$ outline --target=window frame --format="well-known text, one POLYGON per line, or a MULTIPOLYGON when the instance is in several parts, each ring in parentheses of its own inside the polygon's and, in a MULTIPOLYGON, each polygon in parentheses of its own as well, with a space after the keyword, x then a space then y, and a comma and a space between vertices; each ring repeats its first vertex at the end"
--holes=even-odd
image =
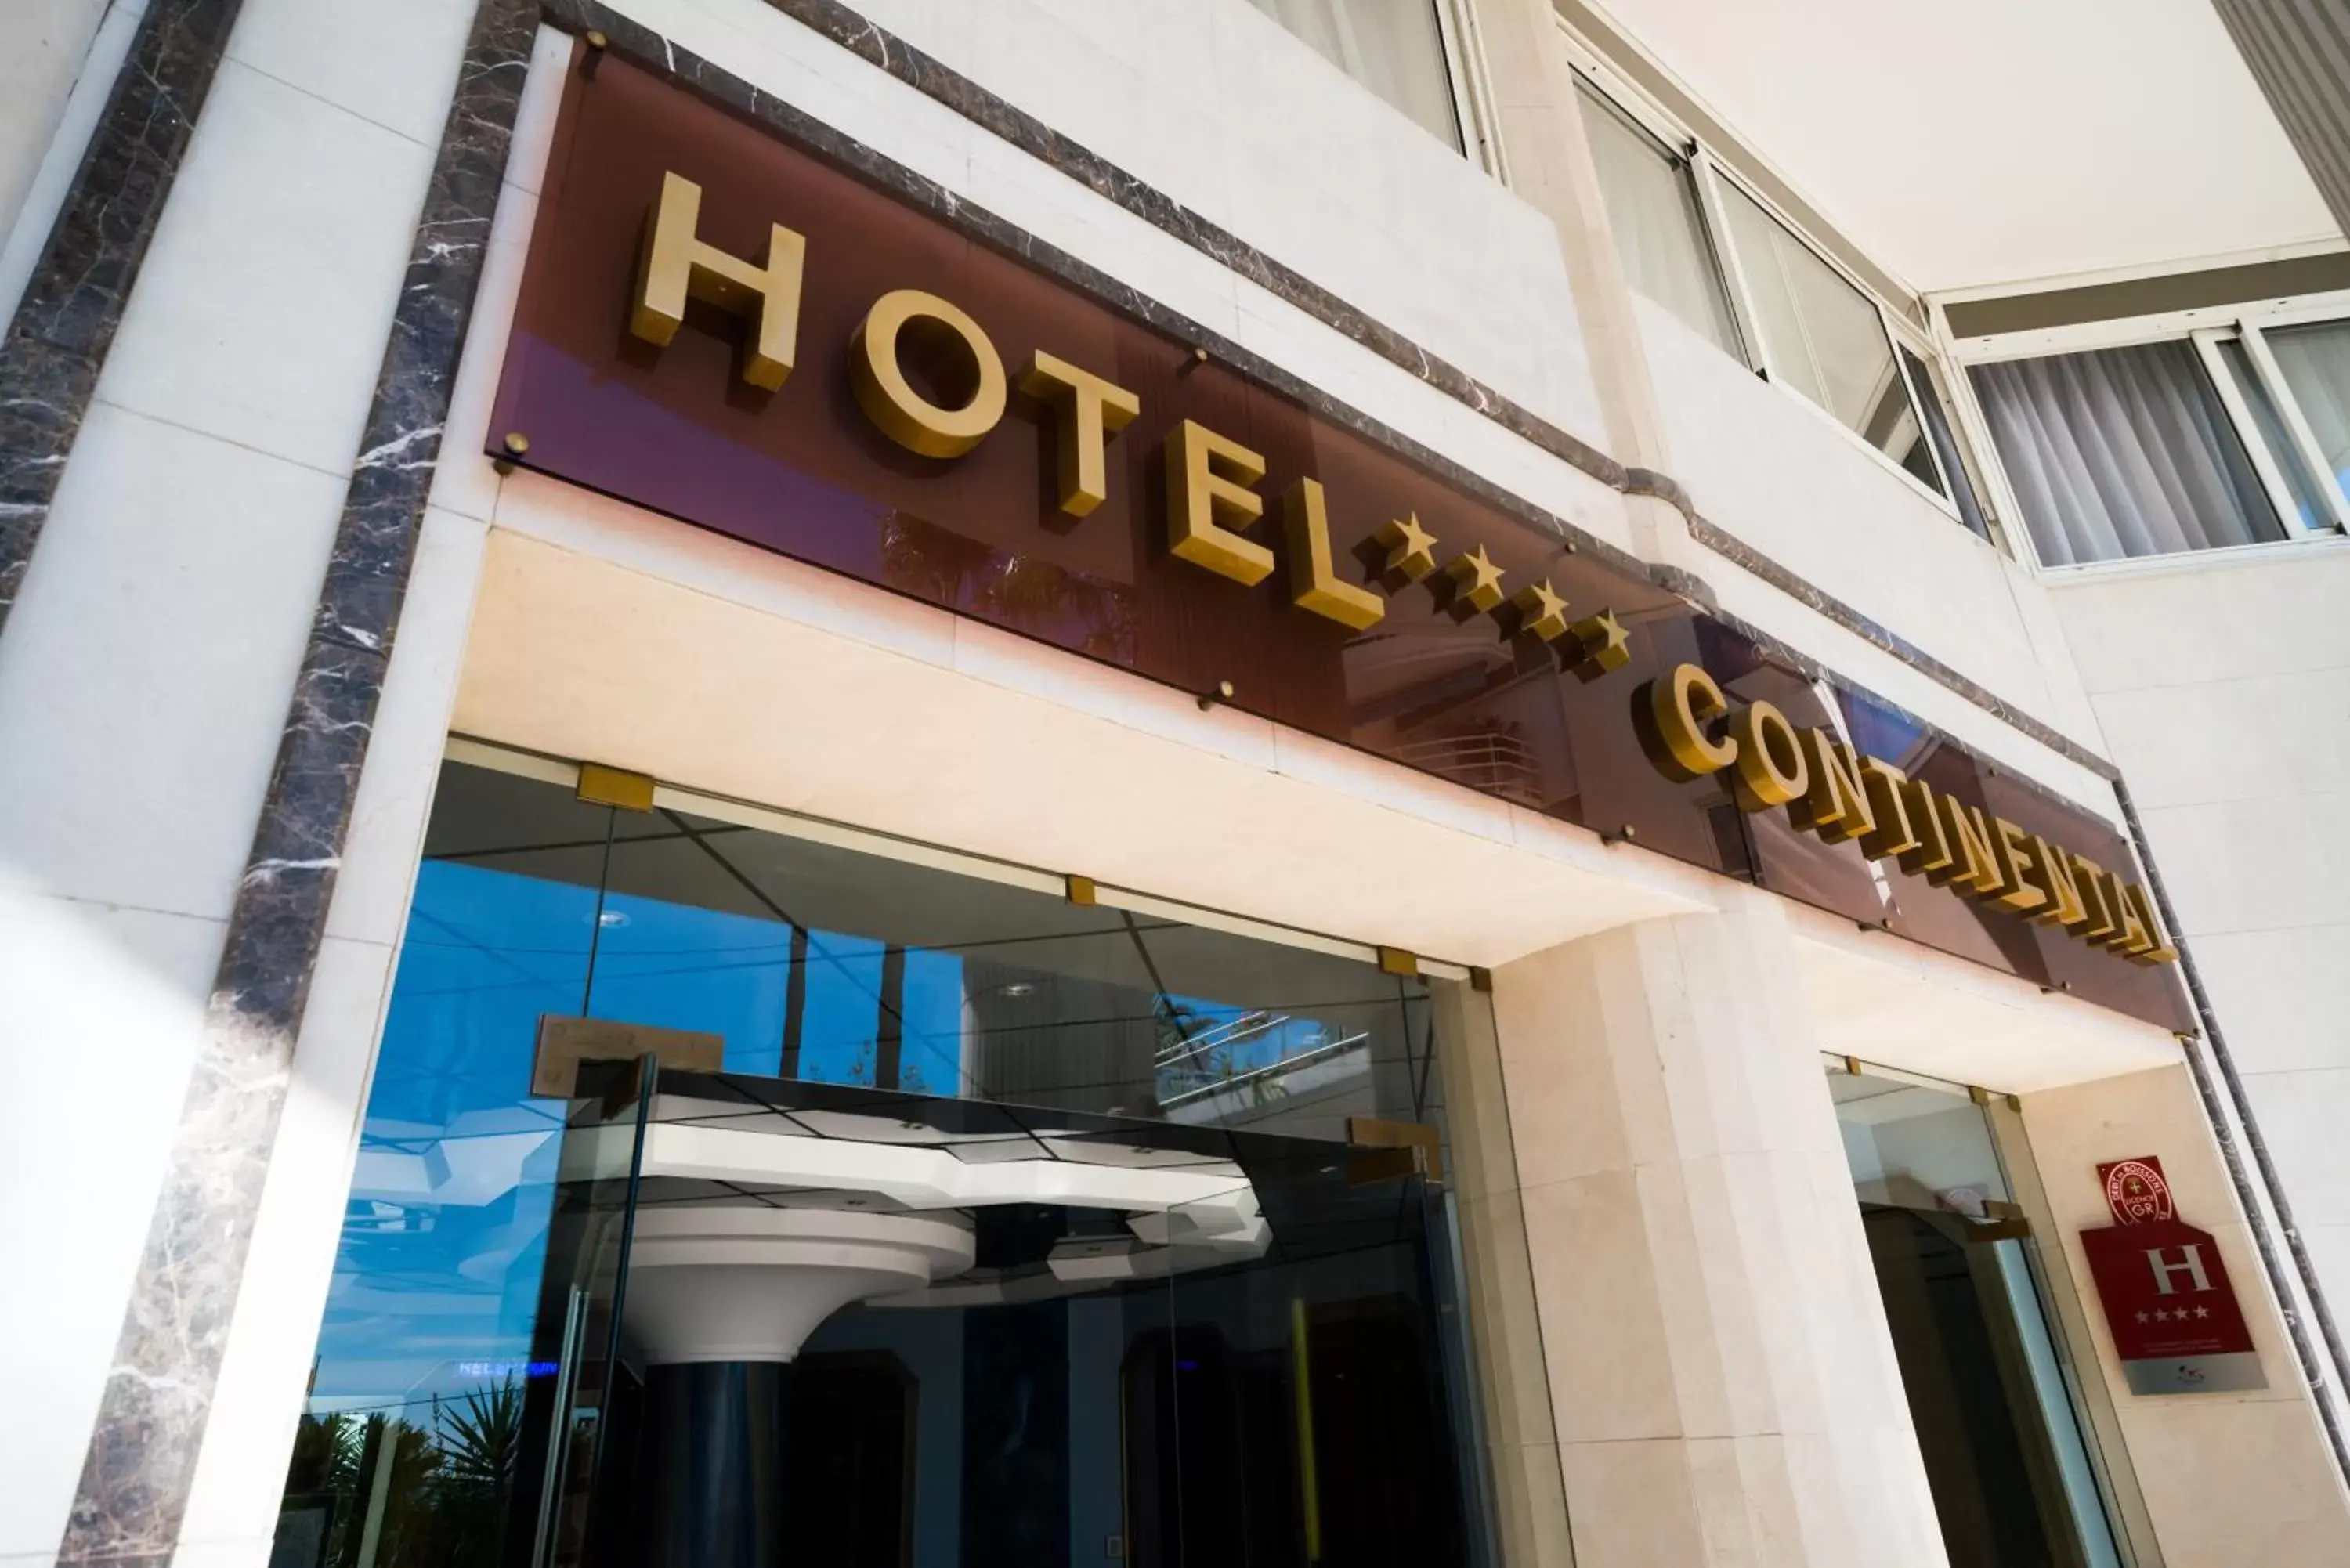
POLYGON ((1961 373, 1952 377, 1951 398, 1972 426, 1969 440, 1992 459, 1985 465, 2006 514, 2022 517, 1970 376, 1963 373, 1973 367, 2165 342, 2186 342, 2196 354, 2236 437, 2242 444, 2285 535, 2283 539, 2051 566, 2023 528, 2018 552, 2040 574, 2170 568, 2288 546, 2350 542, 2350 492, 2325 456, 2264 335, 2272 328, 2350 321, 2350 291, 2210 306, 1962 338, 1946 336, 1946 361, 1961 373), (2294 450, 2292 454, 2312 476, 2333 527, 2304 525, 2277 452, 2272 448, 2220 348, 2227 341, 2238 341, 2294 450))
POLYGON ((1956 501, 1948 467, 1925 420, 1923 397, 1936 395, 1970 476, 1994 548, 2007 547, 2005 518, 2012 514, 2004 495, 1979 481, 1984 468, 1978 431, 1969 427, 1953 392, 1917 387, 1902 357, 1905 347, 1947 384, 1954 382, 1943 348, 1746 177, 1643 92, 1615 71, 1560 18, 1555 18, 1575 72, 1590 91, 1685 167, 1697 198, 1706 244, 1728 303, 1734 334, 1747 369, 1816 416, 1970 536, 1981 537, 1966 521, 1956 501), (1857 293, 1875 310, 1894 370, 1910 400, 1910 410, 1942 491, 1938 493, 1858 431, 1782 379, 1770 365, 1750 279, 1728 220, 1724 188, 1734 189, 1857 293))
POLYGON ((1474 6, 1470 0, 1429 0, 1436 14, 1444 65, 1454 106, 1461 155, 1492 177, 1506 184, 1508 179, 1497 106, 1493 102, 1491 73, 1474 6))
POLYGON ((1578 93, 1587 93, 1603 112, 1609 113, 1648 144, 1688 183, 1690 196, 1698 208, 1699 238, 1722 303, 1734 345, 1722 347, 1722 351, 1747 364, 1751 370, 1759 369, 1756 353, 1731 274, 1732 261, 1726 249, 1716 195, 1700 172, 1698 146, 1688 139, 1677 141, 1659 132, 1655 124, 1610 95, 1597 78, 1577 65, 1574 72, 1578 93))
POLYGON ((1900 318, 1877 293, 1751 182, 1728 168, 1701 142, 1691 140, 1690 160, 1700 186, 1708 227, 1715 231, 1713 248, 1724 261, 1732 314, 1746 348, 1749 369, 1786 392, 1971 535, 1950 492, 1947 468, 1926 426, 1918 395, 1899 351, 1905 346, 1930 367, 1941 355, 1931 339, 1900 318), (1783 379, 1771 363, 1751 282, 1729 223, 1724 190, 1734 190, 1857 293, 1875 313, 1894 371, 1910 400, 1910 410, 1943 491, 1936 492, 1874 442, 1783 379))
MULTIPOLYGON (((1439 67, 1443 71, 1445 93, 1453 115, 1456 154, 1497 179, 1504 179, 1496 107, 1492 99, 1490 75, 1471 0, 1418 0, 1429 8, 1438 33, 1439 67)), ((1321 57, 1352 83, 1418 126, 1419 122, 1400 106, 1389 101, 1343 60, 1321 57)), ((1266 10, 1265 18, 1318 55, 1319 49, 1293 31, 1276 16, 1266 10)), ((1440 132, 1422 124, 1419 128, 1440 141, 1440 132)), ((1341 17, 1345 0, 1336 0, 1341 17)))
MULTIPOLYGON (((656 780, 651 806, 673 809, 733 825, 1037 893, 1066 896, 1069 875, 1013 860, 986 857, 804 812, 656 780)), ((1097 882, 1093 898, 1100 905, 1277 945, 1321 953, 1377 967, 1387 950, 1357 938, 1295 927, 1107 882, 1097 882)), ((567 787, 577 785, 581 762, 460 732, 451 732, 442 744, 442 760, 567 787)), ((1469 964, 1414 953, 1420 976, 1456 982, 1472 978, 1469 964)))

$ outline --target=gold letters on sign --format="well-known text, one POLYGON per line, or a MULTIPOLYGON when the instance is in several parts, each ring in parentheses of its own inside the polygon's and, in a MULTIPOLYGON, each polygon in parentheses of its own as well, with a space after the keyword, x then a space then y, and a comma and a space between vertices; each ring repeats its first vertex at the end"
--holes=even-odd
POLYGON ((1073 516, 1084 517, 1107 499, 1107 440, 1139 416, 1141 403, 1135 394, 1039 349, 1019 379, 1021 392, 1057 410, 1059 508, 1073 516))
POLYGON ((851 337, 850 375, 858 402, 877 427, 899 444, 920 455, 943 459, 960 457, 976 447, 1003 417, 1008 398, 1004 369, 985 332, 965 312, 943 299, 918 290, 899 288, 879 298, 851 337), (967 400, 958 408, 941 407, 914 387, 906 375, 902 357, 906 342, 922 338, 937 358, 954 360, 957 373, 971 384, 967 400))
POLYGON ((1303 478, 1284 493, 1284 506, 1290 569, 1295 580, 1294 603, 1357 631, 1366 630, 1384 618, 1385 602, 1379 597, 1339 578, 1334 569, 1323 488, 1316 480, 1303 478))
POLYGON ((697 236, 701 187, 670 171, 646 230, 629 327, 635 336, 660 347, 669 344, 682 323, 689 297, 755 320, 755 329, 743 347, 741 375, 747 383, 770 390, 780 388, 793 367, 805 254, 804 236, 780 224, 772 224, 766 260, 755 265, 702 243, 697 236))
MULTIPOLYGON (((903 287, 881 295, 851 337, 847 369, 856 401, 873 425, 899 445, 921 456, 948 462, 972 452, 1003 421, 1011 386, 1003 359, 980 323, 948 299, 903 287)), ((669 171, 647 223, 629 320, 633 336, 666 347, 683 323, 689 298, 720 308, 748 322, 740 372, 746 382, 771 391, 781 387, 793 368, 806 247, 802 234, 773 223, 765 260, 754 265, 698 238, 702 187, 669 171)), ((1624 628, 1607 608, 1570 623, 1566 601, 1545 580, 1512 594, 1484 547, 1454 552, 1440 569, 1437 536, 1412 513, 1381 526, 1374 537, 1385 555, 1384 587, 1437 578, 1460 618, 1488 613, 1501 620, 1503 637, 1555 649, 1562 666, 1586 681, 1600 678, 1629 659, 1624 628)), ((1253 588, 1274 572, 1275 551, 1247 535, 1265 513, 1265 460, 1241 444, 1191 420, 1182 420, 1164 438, 1167 545, 1171 556, 1253 588)), ((1019 393, 1051 414, 1060 512, 1082 519, 1109 499, 1109 443, 1143 411, 1137 393, 1040 348, 1016 377, 1019 393)), ((1384 619, 1386 598, 1341 574, 1349 553, 1333 548, 1326 494, 1316 479, 1301 476, 1281 491, 1281 534, 1292 603, 1357 634, 1384 619)))
POLYGON ((1187 418, 1169 431, 1165 443, 1169 545, 1171 555, 1250 587, 1270 575, 1275 563, 1270 549, 1239 535, 1263 514, 1263 499, 1249 487, 1264 478, 1265 466, 1262 456, 1187 418))
POLYGON ((1832 843, 1856 839, 1870 858, 1894 857, 1904 871, 2037 922, 2053 923, 2083 940, 2147 965, 2176 961, 2177 950, 2165 940, 2146 889, 2012 823, 1942 794, 1875 757, 1856 753, 1825 728, 1797 731, 1773 704, 1758 701, 1733 711, 1718 682, 1699 666, 1683 663, 1648 681, 1638 698, 1644 747, 1659 772, 1681 783, 1731 771, 1732 795, 1741 809, 1752 814, 1783 805, 1796 826, 1832 843))

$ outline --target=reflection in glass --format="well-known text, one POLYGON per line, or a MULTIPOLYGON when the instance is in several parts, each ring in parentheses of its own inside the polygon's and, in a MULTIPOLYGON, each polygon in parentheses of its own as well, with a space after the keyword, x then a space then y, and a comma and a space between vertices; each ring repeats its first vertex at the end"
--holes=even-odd
POLYGON ((1301 1561, 1303 1433, 1318 1432, 1321 1528, 1361 1563, 1466 1560, 1471 1532, 1456 1436, 1462 1354, 1444 1324, 1447 1210, 1408 1168, 1364 1166, 1345 1141, 1352 1116, 1443 1125, 1429 987, 1371 965, 666 808, 638 815, 581 805, 567 788, 455 763, 444 768, 387 1025, 278 1540, 284 1562, 338 1568, 684 1562, 712 1568, 760 1557, 786 1501, 795 1542, 841 1565, 1181 1561, 1168 1530, 1226 1534, 1264 1561, 1301 1561), (932 1281, 876 1272, 766 1354, 693 1352, 669 1319, 725 1283, 664 1272, 709 1231, 847 1221, 887 1225, 889 1211, 961 1230, 962 1260, 932 1281), (663 1070, 635 1134, 637 1063, 586 1064, 573 1100, 530 1093, 542 1019, 579 1016, 723 1039, 724 1075, 663 1070), (1037 1197, 915 1199, 931 1150, 999 1181, 1035 1170, 1037 1197), (770 1151, 736 1170, 706 1151, 686 1175, 662 1128, 756 1126, 770 1151), (1208 1198, 1138 1199, 1129 1169, 1207 1179, 1208 1198), (791 1164, 816 1144, 858 1146, 855 1172, 817 1178, 791 1164), (1231 1489, 1199 1488, 1213 1464, 1238 1465, 1231 1489))
MULTIPOLYGON (((2268 330, 2262 335, 2335 483, 2350 488, 2350 321, 2268 330)), ((2274 406, 2245 361, 2241 341, 2221 345, 2252 402, 2262 433, 2286 470, 2306 527, 2324 529, 2332 527, 2332 509, 2310 504, 2319 498, 2318 480, 2309 472, 2297 446, 2285 434, 2274 406)))
POLYGON ((1918 405, 1923 413, 1928 436, 1947 482, 1947 489, 1966 526, 1987 541, 1991 536, 1988 520, 1933 371, 1922 359, 1904 347, 1899 352, 1918 405))
POLYGON ((1735 185, 1724 180, 1721 185, 1724 210, 1754 311, 1770 375, 1789 385, 1893 459, 1931 490, 1942 489, 1877 308, 1863 293, 1735 185))
POLYGON ((2072 1372, 2040 1306, 2031 1235, 2009 1189, 1984 1112, 1962 1095, 1915 1084, 1833 1071, 1828 1080, 1903 1380, 1951 1568, 2121 1568, 2074 1403, 2072 1372))

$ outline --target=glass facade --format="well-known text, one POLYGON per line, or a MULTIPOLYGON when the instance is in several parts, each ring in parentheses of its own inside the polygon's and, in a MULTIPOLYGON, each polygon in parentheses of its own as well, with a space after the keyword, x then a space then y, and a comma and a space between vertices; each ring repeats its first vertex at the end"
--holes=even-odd
POLYGON ((984 877, 683 810, 623 811, 581 803, 570 787, 455 762, 444 766, 380 1051, 278 1539, 280 1563, 376 1568, 404 1563, 751 1562, 784 1529, 811 1563, 1173 1563, 1215 1541, 1219 1560, 1357 1562, 1476 1561, 1482 1540, 1445 1197, 1414 1151, 1350 1147, 1355 1117, 1441 1129, 1430 986, 1364 961, 1069 898, 1031 872, 984 877), (660 1265, 697 1248, 809 1246, 743 1228, 936 1221, 959 1265, 822 1315, 803 1344, 762 1355, 698 1350, 663 1325, 680 1308, 755 1278, 758 1312, 789 1296, 790 1270, 694 1275, 660 1265), (559 1048, 616 1027, 661 1060, 571 1063, 559 1048), (721 1153, 678 1154, 680 1130, 733 1139, 721 1153))

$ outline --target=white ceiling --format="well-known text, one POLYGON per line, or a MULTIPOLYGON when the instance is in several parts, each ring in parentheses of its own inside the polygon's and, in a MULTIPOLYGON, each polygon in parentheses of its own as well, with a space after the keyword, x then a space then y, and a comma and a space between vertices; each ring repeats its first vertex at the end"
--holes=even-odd
POLYGON ((1973 0, 1925 5, 1918 0, 1603 0, 1602 10, 1865 251, 1921 293, 2195 260, 2331 239, 2340 234, 2209 0, 1973 0))

